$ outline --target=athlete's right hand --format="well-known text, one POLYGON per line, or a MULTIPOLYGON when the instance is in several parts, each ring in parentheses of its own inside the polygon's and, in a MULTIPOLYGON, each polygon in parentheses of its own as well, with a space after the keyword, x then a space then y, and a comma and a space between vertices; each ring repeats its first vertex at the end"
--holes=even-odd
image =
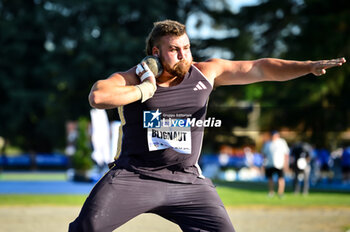
POLYGON ((156 81, 155 77, 153 73, 145 62, 143 62, 138 64, 136 69, 136 73, 139 77, 141 82, 144 82, 146 79, 152 83, 156 86, 156 81))
POLYGON ((157 88, 156 85, 156 81, 155 77, 153 73, 145 62, 141 62, 143 63, 138 64, 136 70, 136 74, 140 79, 141 84, 137 85, 136 85, 139 89, 141 92, 141 100, 142 104, 144 102, 153 96, 157 88))

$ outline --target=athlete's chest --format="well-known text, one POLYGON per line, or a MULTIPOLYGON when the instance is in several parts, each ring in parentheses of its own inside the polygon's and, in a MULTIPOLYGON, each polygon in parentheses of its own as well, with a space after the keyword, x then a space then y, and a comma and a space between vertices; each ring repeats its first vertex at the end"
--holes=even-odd
POLYGON ((155 110, 159 109, 163 112, 176 113, 180 112, 183 113, 191 113, 191 111, 196 110, 206 105, 209 96, 211 92, 212 88, 209 82, 204 79, 196 78, 188 78, 183 81, 180 85, 166 88, 162 87, 159 87, 152 98, 145 102, 145 106, 150 110, 155 110))

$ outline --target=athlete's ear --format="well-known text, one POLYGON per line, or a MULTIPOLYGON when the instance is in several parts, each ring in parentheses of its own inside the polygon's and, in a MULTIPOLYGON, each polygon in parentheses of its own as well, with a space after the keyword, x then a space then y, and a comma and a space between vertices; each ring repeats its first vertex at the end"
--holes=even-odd
POLYGON ((160 52, 158 48, 154 46, 152 49, 152 55, 158 57, 159 57, 160 53, 159 55, 160 52))

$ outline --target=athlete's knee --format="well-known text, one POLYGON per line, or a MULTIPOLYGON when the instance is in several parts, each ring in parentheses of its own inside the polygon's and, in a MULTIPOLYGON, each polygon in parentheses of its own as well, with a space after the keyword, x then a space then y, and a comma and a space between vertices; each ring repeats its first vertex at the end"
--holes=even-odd
POLYGON ((72 222, 69 224, 69 227, 68 232, 75 232, 82 231, 81 227, 78 221, 76 220, 72 222))
POLYGON ((235 232, 235 230, 231 222, 226 222, 222 224, 222 225, 218 231, 223 232, 235 232))
POLYGON ((228 217, 226 218, 222 218, 217 220, 216 228, 213 230, 211 231, 224 232, 235 232, 235 230, 232 224, 230 219, 228 217))
POLYGON ((93 218, 86 217, 83 219, 82 219, 78 217, 76 220, 69 224, 69 228, 68 232, 101 232, 108 231, 103 228, 103 225, 96 220, 91 219, 93 218))
POLYGON ((219 207, 217 211, 216 212, 216 217, 214 217, 214 221, 217 226, 218 227, 214 230, 212 231, 225 232, 235 232, 235 230, 232 223, 230 218, 227 212, 224 207, 219 207))

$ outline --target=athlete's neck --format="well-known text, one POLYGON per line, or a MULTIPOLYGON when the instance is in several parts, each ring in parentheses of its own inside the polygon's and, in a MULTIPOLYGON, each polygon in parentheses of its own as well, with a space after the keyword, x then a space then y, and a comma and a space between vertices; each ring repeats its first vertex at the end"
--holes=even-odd
POLYGON ((177 85, 181 83, 184 77, 172 76, 168 73, 164 73, 159 77, 157 79, 157 85, 158 85, 162 87, 169 87, 177 85))

